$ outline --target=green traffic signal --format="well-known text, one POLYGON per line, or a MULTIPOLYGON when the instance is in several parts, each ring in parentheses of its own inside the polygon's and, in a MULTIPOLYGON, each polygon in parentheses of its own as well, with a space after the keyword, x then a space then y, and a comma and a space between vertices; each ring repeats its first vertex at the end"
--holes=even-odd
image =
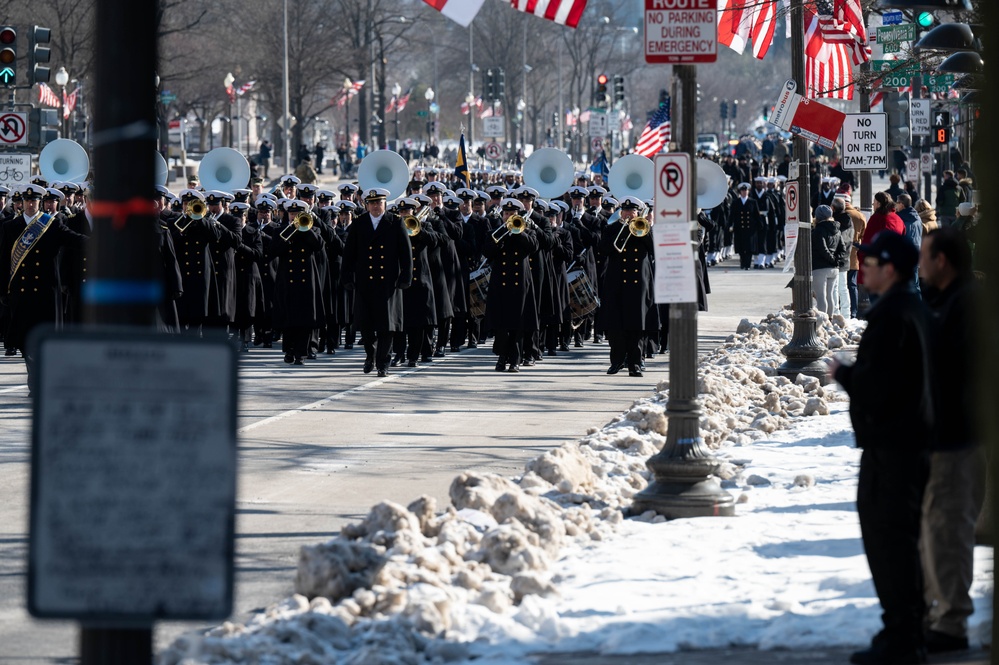
POLYGON ((928 28, 933 26, 936 21, 935 16, 930 12, 923 11, 925 12, 920 12, 917 18, 917 24, 922 28, 928 28))

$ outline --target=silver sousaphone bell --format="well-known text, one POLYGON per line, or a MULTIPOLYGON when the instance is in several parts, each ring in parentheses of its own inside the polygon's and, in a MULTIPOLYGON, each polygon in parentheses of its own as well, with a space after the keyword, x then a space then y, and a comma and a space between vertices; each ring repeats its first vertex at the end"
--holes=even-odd
POLYGON ((574 178, 574 168, 571 158, 563 152, 555 148, 541 148, 533 152, 525 161, 522 167, 523 180, 526 185, 538 191, 539 197, 545 199, 556 198, 565 194, 572 185, 574 178))
POLYGON ((58 139, 47 144, 42 150, 39 156, 39 171, 47 182, 81 182, 87 179, 90 167, 89 158, 84 148, 76 142, 69 139, 58 139))
POLYGON ((206 154, 199 165, 198 176, 205 191, 215 190, 231 192, 236 189, 244 188, 248 185, 250 177, 250 167, 245 157, 237 150, 225 147, 219 147, 206 154))
POLYGON ((374 188, 383 188, 389 191, 387 199, 392 200, 404 195, 410 181, 408 163, 397 153, 390 150, 377 150, 370 153, 362 160, 357 172, 359 184, 362 192, 374 188))
POLYGON ((644 201, 654 198, 654 165, 651 159, 637 154, 629 154, 617 159, 611 168, 608 175, 610 191, 614 197, 620 200, 628 196, 632 196, 644 201))
POLYGON ((728 191, 728 178, 721 166, 710 160, 699 158, 696 161, 697 187, 697 207, 703 209, 711 209, 721 204, 727 195, 728 191))

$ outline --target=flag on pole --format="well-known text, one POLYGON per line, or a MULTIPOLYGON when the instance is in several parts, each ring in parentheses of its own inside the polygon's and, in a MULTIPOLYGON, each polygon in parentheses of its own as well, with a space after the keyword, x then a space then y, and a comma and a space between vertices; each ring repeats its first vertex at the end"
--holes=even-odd
POLYGON ((511 6, 519 11, 526 12, 569 27, 576 28, 585 9, 586 0, 511 0, 511 6))
POLYGON ((434 9, 441 13, 446 17, 465 27, 468 27, 479 11, 485 0, 424 0, 424 2, 434 9))
POLYGON ((858 27, 847 8, 853 4, 852 0, 835 0, 835 5, 828 0, 816 0, 814 7, 805 5, 804 9, 805 35, 805 54, 806 58, 805 77, 806 96, 838 98, 848 100, 854 99, 853 67, 870 59, 870 51, 866 43, 866 31, 856 34, 858 27), (849 19, 849 23, 837 20, 834 11, 849 19))
POLYGON ((462 180, 465 184, 465 188, 470 187, 470 178, 467 166, 465 142, 463 131, 460 136, 459 145, 456 158, 456 162, 454 172, 454 178, 462 180))
POLYGON ((245 83, 239 87, 236 91, 236 95, 241 96, 253 89, 255 85, 255 80, 252 80, 245 83))
POLYGON ((412 93, 412 87, 396 101, 396 110, 400 112, 404 110, 409 100, 412 93))
POLYGON ((670 107, 671 101, 668 97, 652 115, 639 138, 635 148, 636 153, 650 158, 661 150, 667 144, 671 137, 670 107))
POLYGON ((80 89, 78 86, 72 93, 67 95, 65 91, 63 91, 63 118, 68 119, 75 108, 77 101, 78 93, 80 89))
POLYGON ((60 106, 60 101, 58 95, 56 95, 48 85, 44 83, 39 83, 39 103, 50 107, 57 108, 60 106))
POLYGON ((591 173, 598 173, 606 177, 609 175, 609 167, 605 152, 600 149, 598 158, 592 163, 589 169, 591 173))

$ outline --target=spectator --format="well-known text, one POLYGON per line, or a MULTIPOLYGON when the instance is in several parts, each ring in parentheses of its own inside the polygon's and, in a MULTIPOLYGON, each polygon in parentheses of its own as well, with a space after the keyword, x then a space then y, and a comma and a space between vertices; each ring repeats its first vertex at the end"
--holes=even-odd
POLYGON ((259 163, 263 170, 263 178, 269 178, 269 171, 272 153, 273 150, 272 145, 266 138, 260 143, 259 154, 259 163))
POLYGON ((939 224, 936 218, 936 214, 932 207, 924 200, 920 200, 913 206, 920 218, 922 223, 924 236, 933 230, 939 228, 939 224))
POLYGON ((973 202, 974 183, 967 170, 968 169, 962 167, 956 170, 956 178, 962 191, 964 202, 973 202))
POLYGON ((898 198, 904 191, 900 185, 901 177, 897 174, 894 173, 889 176, 890 185, 886 192, 896 201, 898 198))
POLYGON ((832 207, 821 205, 816 208, 814 225, 811 232, 812 264, 812 277, 817 309, 831 316, 833 312, 836 295, 839 261, 846 252, 838 226, 834 221, 832 207))
POLYGON ((315 169, 317 173, 321 175, 324 172, 322 171, 325 161, 325 147, 321 142, 317 142, 313 152, 315 159, 315 169))
MULTIPOLYGON (((913 244, 917 249, 920 248, 922 241, 922 223, 917 212, 912 206, 911 198, 906 194, 901 194, 896 205, 896 211, 904 226, 904 234, 913 244)), ((916 294, 920 293, 918 274, 918 266, 914 269, 913 278, 913 283, 916 294)))
POLYGON ((311 154, 306 144, 302 143, 299 148, 297 154, 297 161, 299 164, 307 160, 311 160, 311 154))
POLYGON ((968 649, 967 620, 974 610, 969 591, 973 578, 975 527, 983 503, 986 461, 976 427, 974 372, 972 354, 975 347, 974 323, 976 282, 971 267, 971 252, 966 240, 957 229, 946 227, 931 231, 923 238, 919 264, 924 283, 926 300, 933 314, 936 428, 930 458, 930 472, 923 503, 922 530, 920 545, 926 589, 927 621, 926 645, 930 654, 968 649))
POLYGON ((964 201, 963 192, 957 180, 955 179, 953 171, 948 170, 944 172, 944 178, 942 183, 938 190, 936 201, 936 209, 939 222, 943 226, 953 225, 956 220, 957 214, 957 208, 960 203, 964 201))
POLYGON ((853 219, 846 208, 848 198, 838 194, 833 201, 832 207, 834 220, 841 236, 843 247, 837 267, 838 269, 836 295, 837 306, 832 309, 845 318, 851 318, 851 304, 848 281, 851 257, 853 255, 854 227, 853 219))
MULTIPOLYGON (((863 244, 868 245, 872 243, 877 235, 884 230, 888 230, 900 235, 904 235, 905 229, 901 220, 895 212, 895 205, 893 199, 885 192, 878 192, 875 196, 875 210, 868 221, 863 235, 863 244)), ((859 275, 859 285, 864 286, 864 274, 862 270, 859 275)), ((858 254, 858 260, 862 266, 864 258, 861 250, 858 254)), ((877 297, 875 293, 869 300, 873 303, 877 297)))
POLYGON ((925 607, 919 545, 922 500, 929 471, 929 450, 933 420, 933 400, 931 391, 927 311, 910 287, 910 278, 920 254, 902 235, 886 230, 881 232, 872 244, 861 246, 863 278, 868 290, 882 297, 865 313, 869 323, 860 341, 855 362, 849 366, 833 360, 829 373, 850 395, 850 414, 858 447, 862 449, 858 485, 857 508, 865 551, 882 610, 883 630, 875 637, 868 649, 853 654, 849 662, 861 665, 926 663, 926 650, 923 623, 925 607))
POLYGON ((914 206, 917 201, 922 200, 918 192, 914 183, 909 181, 904 181, 904 193, 908 194, 913 202, 914 206))
POLYGON ((300 179, 302 183, 309 184, 314 184, 318 181, 318 176, 311 163, 311 158, 307 156, 296 166, 295 175, 300 179))
POLYGON ((340 170, 343 177, 348 177, 350 170, 350 164, 349 160, 350 150, 345 142, 341 142, 337 148, 337 153, 340 165, 340 170))
POLYGON ((847 277, 850 302, 850 318, 857 318, 859 309, 859 290, 858 286, 859 260, 856 245, 862 242, 866 229, 867 220, 864 214, 855 208, 850 200, 844 200, 845 210, 850 216, 853 226, 853 237, 850 248, 850 257, 849 268, 847 277))

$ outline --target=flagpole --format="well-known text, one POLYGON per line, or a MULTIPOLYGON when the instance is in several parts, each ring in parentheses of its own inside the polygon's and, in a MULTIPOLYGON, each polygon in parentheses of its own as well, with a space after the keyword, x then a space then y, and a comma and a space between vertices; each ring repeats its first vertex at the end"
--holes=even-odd
MULTIPOLYGON (((812 306, 810 184, 807 140, 797 135, 793 139, 793 158, 798 164, 797 176, 799 211, 808 210, 808 215, 801 211, 794 258, 794 272, 792 291, 794 313, 792 339, 782 350, 787 360, 777 369, 778 373, 793 380, 799 373, 824 379, 827 374, 827 367, 822 361, 826 349, 819 344, 816 334, 816 317, 812 306)), ((800 93, 807 98, 809 93, 805 85, 804 9, 802 2, 791 2, 791 32, 792 76, 800 93)))

